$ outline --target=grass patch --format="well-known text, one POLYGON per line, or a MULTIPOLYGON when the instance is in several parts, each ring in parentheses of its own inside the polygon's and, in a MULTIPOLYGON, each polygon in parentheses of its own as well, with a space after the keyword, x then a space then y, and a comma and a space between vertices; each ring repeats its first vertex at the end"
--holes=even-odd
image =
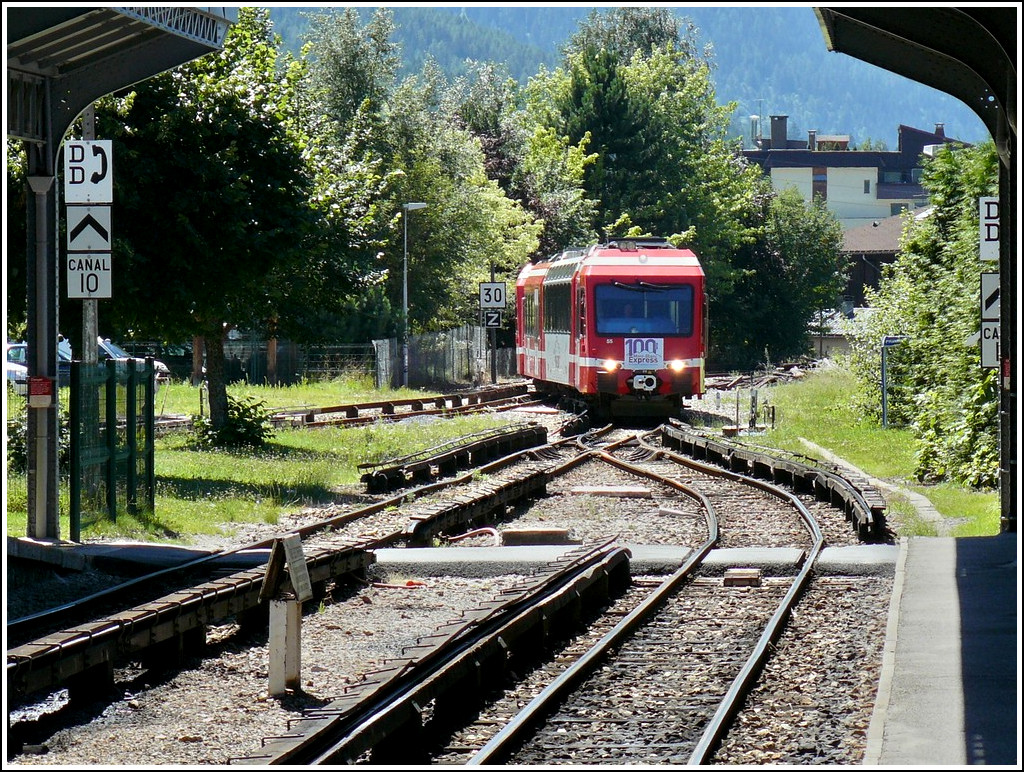
MULTIPOLYGON (((83 539, 124 538, 189 543, 190 536, 228 533, 236 523, 278 523, 281 517, 311 507, 351 501, 352 493, 362 493, 360 464, 384 461, 434 447, 457 437, 506 425, 509 418, 501 415, 476 415, 343 427, 277 430, 268 445, 258 450, 208 451, 190 447, 184 432, 158 438, 155 451, 156 485, 155 512, 134 517, 120 514, 115 522, 102 518, 82 522, 83 539)), ((364 382, 349 384, 331 382, 272 389, 265 387, 231 389, 233 396, 252 396, 276 407, 316 405, 323 406, 387 399, 364 382)), ((9 536, 23 536, 27 531, 27 477, 7 474, 7 530, 9 536)), ((176 405, 197 397, 199 390, 183 383, 168 386, 176 405)), ((68 536, 66 484, 62 486, 61 535, 68 536)), ((402 390, 388 395, 423 396, 421 392, 402 390)))
POLYGON ((941 514, 956 518, 957 522, 951 534, 960 537, 975 536, 987 536, 999 533, 1001 516, 998 493, 971 490, 944 484, 926 486, 914 486, 912 489, 928 498, 941 514))
MULTIPOLYGON (((845 460, 871 476, 926 496, 942 517, 955 521, 953 534, 959 536, 999 534, 999 492, 990 490, 976 491, 948 485, 920 486, 915 479, 916 442, 911 431, 897 428, 885 428, 860 413, 853 404, 856 383, 851 374, 839 366, 817 370, 800 380, 758 390, 759 423, 770 423, 763 408, 767 405, 774 407, 775 427, 760 435, 741 435, 740 439, 750 444, 783 450, 822 460, 827 460, 807 444, 806 440, 845 460)), ((901 523, 901 535, 936 535, 934 526, 920 518, 909 500, 887 494, 890 521, 901 523)), ((723 395, 723 405, 735 405, 739 399, 741 423, 749 416, 751 398, 749 388, 723 395)))
MULTIPOLYGON (((305 381, 287 386, 254 385, 241 382, 229 385, 226 392, 233 398, 252 397, 265 403, 267 410, 290 409, 308 407, 323 407, 365 402, 422 397, 423 393, 409 389, 375 389, 373 377, 369 375, 360 375, 351 377, 320 381, 305 381)), ((157 415, 209 415, 206 391, 185 381, 168 383, 162 386, 155 399, 155 410, 157 415)))

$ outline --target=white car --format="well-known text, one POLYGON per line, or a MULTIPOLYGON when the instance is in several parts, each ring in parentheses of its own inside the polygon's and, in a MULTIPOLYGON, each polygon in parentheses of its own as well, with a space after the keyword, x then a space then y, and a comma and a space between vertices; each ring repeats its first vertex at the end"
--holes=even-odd
MULTIPOLYGON (((144 358, 134 357, 121 347, 114 343, 108 338, 97 337, 99 352, 99 361, 105 361, 106 359, 125 360, 134 359, 141 362, 144 358)), ((168 367, 164 362, 154 359, 153 361, 157 386, 170 380, 170 371, 168 367)))
POLYGON ((6 375, 7 381, 15 393, 22 396, 27 396, 28 388, 27 382, 28 378, 28 367, 11 361, 6 361, 6 375))

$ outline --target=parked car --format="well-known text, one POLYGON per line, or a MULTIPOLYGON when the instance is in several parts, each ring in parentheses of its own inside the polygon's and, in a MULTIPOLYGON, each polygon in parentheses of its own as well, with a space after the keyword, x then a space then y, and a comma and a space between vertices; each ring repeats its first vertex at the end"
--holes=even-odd
MULTIPOLYGON (((64 346, 65 341, 61 338, 58 343, 58 384, 67 385, 70 380, 70 371, 72 358, 70 347, 64 346)), ((27 368, 28 362, 27 343, 23 342, 14 343, 8 342, 6 346, 7 362, 18 365, 25 368, 27 380, 27 368)))
POLYGON ((131 355, 137 357, 151 357, 166 364, 170 370, 172 378, 179 381, 189 380, 192 374, 193 366, 193 347, 191 342, 181 343, 167 343, 149 340, 127 341, 120 346, 131 355))
MULTIPOLYGON (((70 381, 70 370, 74 355, 70 341, 61 335, 57 343, 58 364, 58 384, 67 386, 70 381)), ((144 358, 138 357, 133 357, 122 348, 108 339, 97 337, 97 344, 98 362, 103 362, 109 359, 120 360, 136 359, 141 362, 144 358)), ((27 343, 7 343, 7 362, 27 367, 27 343)), ((159 390, 161 384, 169 382, 170 378, 170 370, 162 361, 154 360, 154 366, 156 374, 156 385, 159 390)))
MULTIPOLYGON (((27 395, 28 387, 27 388, 28 370, 27 365, 12 360, 12 346, 17 346, 17 344, 7 343, 6 380, 15 393, 22 396, 27 395)), ((18 356, 19 353, 25 353, 15 351, 13 356, 18 356)))
MULTIPOLYGON (((97 341, 99 350, 99 361, 106 361, 107 359, 122 360, 134 359, 138 361, 144 361, 143 357, 134 357, 126 351, 120 346, 114 343, 108 338, 97 337, 97 341)), ((171 374, 170 370, 166 364, 161 360, 153 359, 156 376, 157 386, 170 380, 171 374)))

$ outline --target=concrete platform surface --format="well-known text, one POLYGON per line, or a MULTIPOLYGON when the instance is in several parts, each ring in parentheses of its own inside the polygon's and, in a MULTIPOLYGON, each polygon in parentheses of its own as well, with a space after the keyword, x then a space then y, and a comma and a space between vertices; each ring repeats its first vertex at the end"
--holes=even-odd
POLYGON ((902 540, 876 709, 869 730, 866 764, 886 766, 919 765, 923 768, 953 765, 1001 765, 1021 769, 1019 588, 1020 584, 1019 551, 1017 533, 989 537, 918 537, 902 540))

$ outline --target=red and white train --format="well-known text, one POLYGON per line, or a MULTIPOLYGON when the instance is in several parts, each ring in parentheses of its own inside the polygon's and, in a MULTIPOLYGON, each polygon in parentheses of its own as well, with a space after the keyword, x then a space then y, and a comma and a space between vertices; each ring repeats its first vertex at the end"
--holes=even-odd
POLYGON ((679 412, 683 399, 703 395, 707 336, 707 307, 703 268, 691 250, 676 248, 662 238, 618 239, 581 250, 570 250, 543 261, 525 265, 516 283, 516 338, 518 374, 533 380, 538 390, 579 400, 599 416, 679 412))

